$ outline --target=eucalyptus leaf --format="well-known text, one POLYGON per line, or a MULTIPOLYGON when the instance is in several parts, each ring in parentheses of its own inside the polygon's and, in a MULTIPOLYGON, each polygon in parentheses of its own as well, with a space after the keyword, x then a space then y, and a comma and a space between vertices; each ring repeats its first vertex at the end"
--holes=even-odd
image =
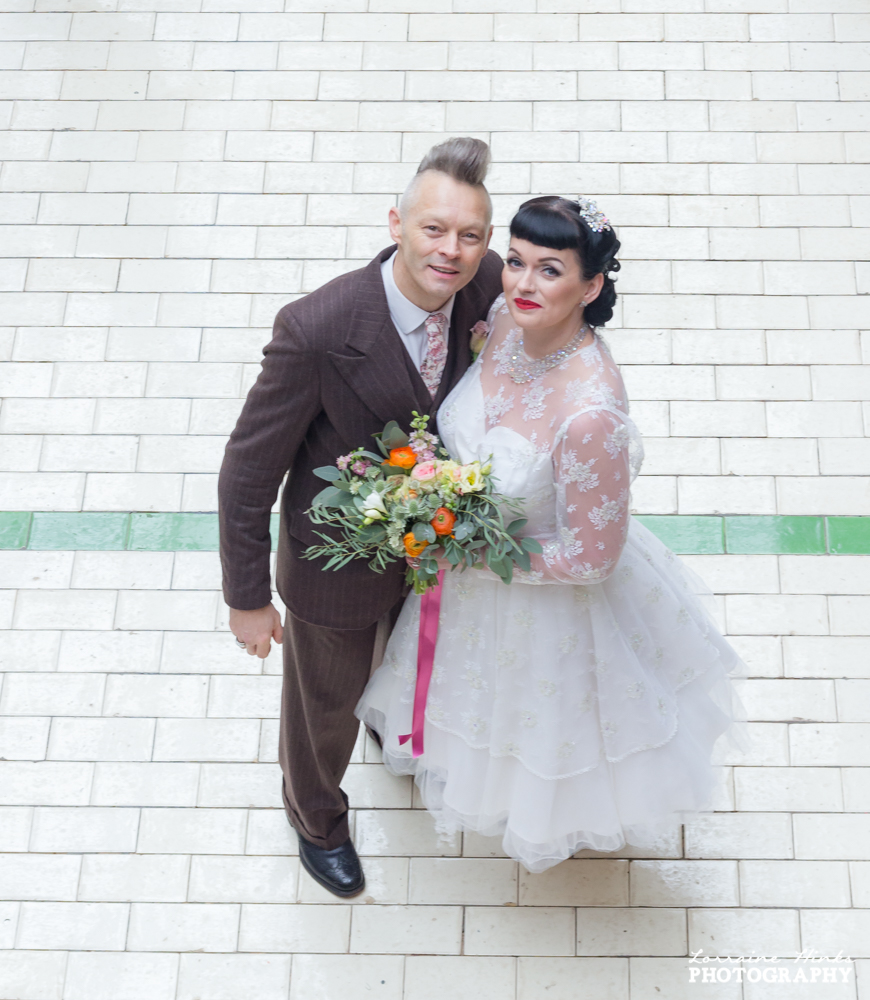
POLYGON ((431 544, 435 542, 437 538, 435 531, 431 524, 420 522, 416 522, 413 526, 412 531, 414 536, 417 541, 425 541, 431 544))
POLYGON ((500 558, 496 558, 491 553, 487 560, 487 564, 491 570, 497 574, 504 582, 508 582, 512 571, 512 564, 507 560, 500 558))
POLYGON ((543 552, 543 548, 538 540, 532 537, 525 537, 521 539, 520 543, 522 547, 526 552, 539 554, 543 552))
POLYGON ((515 556, 514 559, 515 564, 521 569, 526 572, 530 572, 531 568, 530 557, 528 553, 523 552, 515 556))
POLYGON ((406 446, 409 442, 410 438, 406 433, 402 431, 396 421, 390 421, 386 426, 381 436, 381 439, 388 450, 406 446))
POLYGON ((342 477, 341 471, 336 466, 325 466, 323 467, 319 467, 313 470, 314 475, 327 481, 332 482, 342 477))
POLYGON ((378 542, 382 540, 386 537, 386 531, 383 525, 375 523, 364 527, 360 529, 359 534, 360 539, 369 544, 378 542))
POLYGON ((344 494, 342 490, 332 486, 328 486, 322 490, 315 496, 311 502, 312 506, 340 506, 337 502, 343 498, 344 494))
POLYGON ((520 518, 511 522, 507 527, 508 534, 515 535, 521 530, 523 529, 528 522, 528 518, 520 518))

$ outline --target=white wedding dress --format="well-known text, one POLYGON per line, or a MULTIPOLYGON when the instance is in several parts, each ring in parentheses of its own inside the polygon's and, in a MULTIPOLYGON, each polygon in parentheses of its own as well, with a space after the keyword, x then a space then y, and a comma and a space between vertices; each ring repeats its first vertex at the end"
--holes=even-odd
POLYGON ((741 663, 701 603, 710 591, 668 548, 629 515, 629 488, 643 461, 641 438, 631 418, 620 373, 601 337, 536 379, 517 385, 507 372, 520 338, 500 295, 490 310, 487 347, 440 407, 437 425, 444 445, 456 461, 491 460, 499 492, 523 499, 527 533, 543 543, 543 555, 532 555, 532 571, 505 585, 487 569, 445 573, 433 674, 427 701, 423 756, 412 758, 410 741, 400 746, 398 736, 410 732, 415 688, 420 597, 410 594, 387 646, 384 661, 371 678, 355 713, 383 736, 385 765, 394 774, 413 774, 424 803, 445 836, 462 829, 502 837, 503 850, 533 872, 541 872, 581 849, 613 851, 626 845, 653 848, 681 821, 712 806, 722 770, 711 762, 713 744, 723 733, 738 748, 746 748, 745 711, 728 675, 741 663))

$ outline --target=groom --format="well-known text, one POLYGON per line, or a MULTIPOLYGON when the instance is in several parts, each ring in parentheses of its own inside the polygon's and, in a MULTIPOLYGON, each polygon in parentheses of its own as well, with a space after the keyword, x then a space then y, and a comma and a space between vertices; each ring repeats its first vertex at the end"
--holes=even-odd
POLYGON ((372 446, 372 435, 393 419, 408 431, 413 409, 431 415, 470 365, 469 332, 501 290, 501 259, 487 248, 492 234, 490 198, 484 186, 490 151, 482 140, 456 137, 430 149, 396 208, 389 211, 390 233, 395 243, 364 267, 340 277, 279 311, 261 369, 227 446, 219 480, 220 540, 224 597, 230 608, 230 629, 249 654, 267 657, 272 639, 283 643, 284 663, 279 752, 283 778, 283 800, 289 820, 298 833, 300 860, 312 877, 337 896, 354 896, 364 888, 364 877, 348 828, 348 799, 340 787, 359 730, 354 710, 369 677, 376 645, 395 622, 405 595, 403 562, 378 575, 358 560, 335 572, 300 557, 308 546, 319 542, 305 511, 323 484, 312 472, 359 446, 372 446), (284 626, 271 600, 269 515, 284 475, 290 471, 281 499, 276 587, 288 610, 284 626))

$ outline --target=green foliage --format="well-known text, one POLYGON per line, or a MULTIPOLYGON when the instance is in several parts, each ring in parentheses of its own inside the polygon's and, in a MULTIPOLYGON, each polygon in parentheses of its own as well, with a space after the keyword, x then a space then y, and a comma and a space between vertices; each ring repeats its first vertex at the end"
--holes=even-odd
POLYGON ((393 420, 388 423, 382 432, 373 435, 384 457, 388 457, 391 450, 395 448, 405 447, 409 443, 410 439, 408 435, 402 431, 397 422, 393 420))
MULTIPOLYGON (((384 463, 382 457, 360 448, 341 460, 346 469, 331 466, 315 469, 315 474, 330 484, 316 495, 308 512, 311 522, 326 529, 314 532, 323 543, 306 548, 303 558, 324 560, 323 570, 337 570, 356 559, 366 559, 372 571, 382 573, 391 564, 406 557, 403 538, 409 530, 417 541, 428 543, 420 555, 409 563, 405 578, 420 594, 437 582, 440 557, 457 570, 486 565, 506 583, 511 583, 514 566, 529 572, 530 554, 543 551, 537 540, 520 536, 528 519, 516 516, 523 501, 494 493, 488 466, 477 469, 483 480, 483 490, 464 493, 445 471, 437 481, 419 482, 409 477, 409 471, 384 463), (456 520, 450 536, 438 536, 430 523, 441 506, 454 513, 456 520), (349 466, 363 459, 372 464, 356 475, 349 466), (372 499, 374 494, 387 512, 372 509, 372 499)), ((382 455, 388 457, 391 448, 404 447, 412 440, 393 420, 375 438, 382 455)), ((411 443, 418 448, 423 434, 423 446, 446 456, 437 439, 426 432, 428 417, 414 412, 411 425, 417 438, 411 443)))
POLYGON ((434 544, 437 540, 437 536, 435 531, 431 524, 423 522, 416 522, 412 528, 413 536, 419 541, 425 541, 430 544, 434 544))

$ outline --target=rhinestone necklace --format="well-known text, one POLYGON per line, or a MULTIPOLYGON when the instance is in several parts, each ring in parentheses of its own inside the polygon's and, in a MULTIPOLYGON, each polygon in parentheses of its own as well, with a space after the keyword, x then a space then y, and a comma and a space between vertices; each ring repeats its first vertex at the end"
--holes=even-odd
POLYGON ((518 385, 538 378, 554 367, 560 364, 575 352, 590 329, 584 324, 565 346, 539 359, 529 359, 524 352, 524 337, 520 337, 510 354, 509 359, 505 367, 508 375, 518 385))

